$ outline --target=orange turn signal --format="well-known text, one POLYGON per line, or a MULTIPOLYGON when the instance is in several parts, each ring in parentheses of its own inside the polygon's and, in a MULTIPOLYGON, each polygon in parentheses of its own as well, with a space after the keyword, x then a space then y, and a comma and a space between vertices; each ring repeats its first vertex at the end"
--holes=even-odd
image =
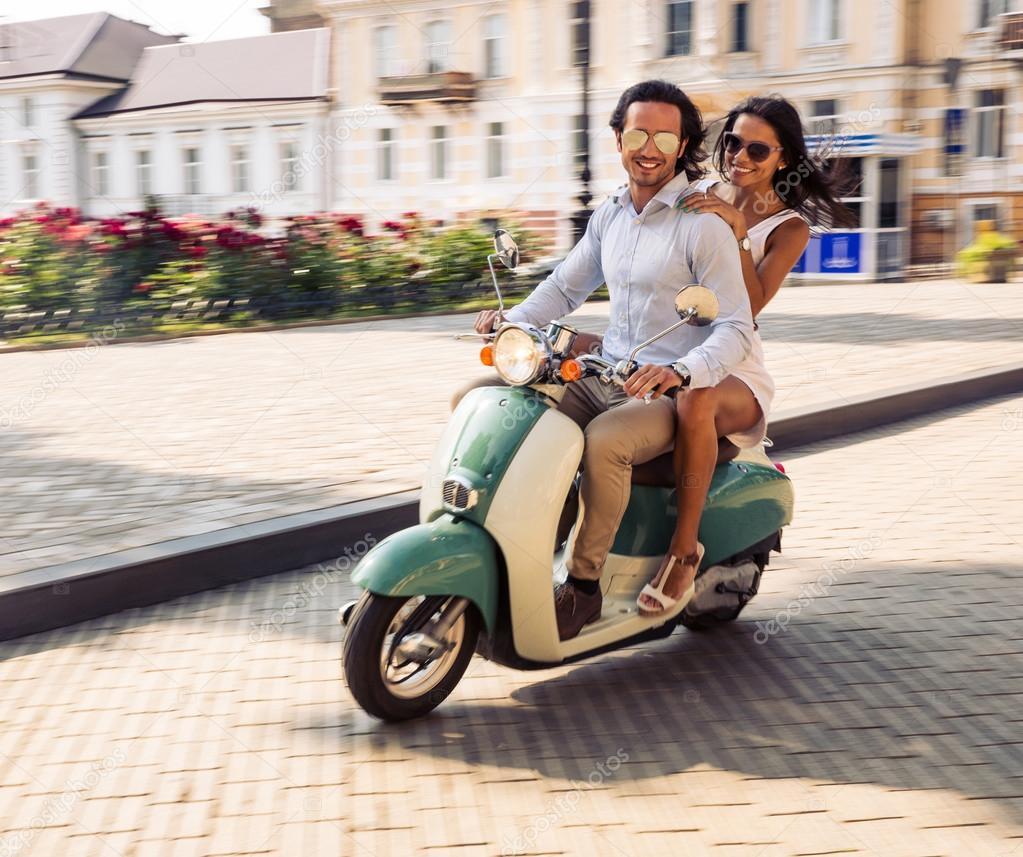
POLYGON ((480 349, 480 359, 483 364, 487 366, 494 366, 493 346, 489 344, 480 349))
POLYGON ((560 367, 560 374, 563 381, 568 382, 579 380, 583 375, 583 367, 579 362, 573 359, 568 359, 561 362, 560 367))

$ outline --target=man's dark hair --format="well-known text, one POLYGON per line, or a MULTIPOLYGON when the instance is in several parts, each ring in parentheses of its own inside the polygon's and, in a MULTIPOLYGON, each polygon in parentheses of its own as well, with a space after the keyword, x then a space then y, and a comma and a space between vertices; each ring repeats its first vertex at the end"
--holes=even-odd
POLYGON ((676 175, 684 171, 691 182, 705 175, 706 171, 701 164, 709 157, 703 147, 706 131, 700 110, 680 88, 666 80, 647 80, 632 86, 623 92, 611 116, 609 126, 620 134, 624 128, 625 116, 630 105, 636 102, 657 102, 670 104, 679 108, 681 115, 681 137, 687 141, 675 167, 676 175))

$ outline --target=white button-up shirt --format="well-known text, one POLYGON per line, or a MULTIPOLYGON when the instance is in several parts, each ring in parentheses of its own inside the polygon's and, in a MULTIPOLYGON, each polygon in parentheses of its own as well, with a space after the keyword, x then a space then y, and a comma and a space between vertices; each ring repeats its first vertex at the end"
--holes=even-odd
POLYGON ((634 348, 679 320, 674 305, 677 290, 696 282, 716 292, 720 307, 718 318, 707 327, 685 325, 639 352, 637 361, 667 366, 680 358, 690 371, 692 388, 715 386, 747 360, 754 334, 750 304, 743 278, 737 242, 729 226, 713 214, 685 214, 677 208, 691 186, 682 172, 658 191, 640 213, 635 210, 627 185, 619 189, 593 213, 583 238, 556 268, 523 302, 506 313, 507 320, 542 326, 575 310, 604 282, 610 294, 610 321, 603 340, 603 355, 614 361, 626 358, 634 348))

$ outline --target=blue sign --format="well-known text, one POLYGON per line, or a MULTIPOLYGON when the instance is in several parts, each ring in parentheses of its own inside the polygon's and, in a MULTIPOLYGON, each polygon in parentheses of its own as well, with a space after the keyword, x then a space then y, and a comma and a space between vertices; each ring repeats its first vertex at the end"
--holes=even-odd
POLYGON ((838 274, 861 273, 861 232, 829 232, 819 236, 814 236, 793 269, 793 273, 808 274, 838 274))
POLYGON ((821 273, 859 273, 861 261, 860 254, 860 233, 829 232, 821 236, 820 267, 821 273))

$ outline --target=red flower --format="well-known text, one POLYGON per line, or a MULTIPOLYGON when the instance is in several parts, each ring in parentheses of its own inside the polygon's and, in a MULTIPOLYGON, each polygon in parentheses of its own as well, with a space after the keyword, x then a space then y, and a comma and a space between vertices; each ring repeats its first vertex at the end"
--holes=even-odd
POLYGON ((386 221, 382 223, 382 228, 388 231, 397 232, 401 232, 405 229, 401 224, 395 221, 386 221))
POLYGON ((152 288, 152 284, 147 282, 140 282, 134 286, 133 291, 140 294, 147 294, 152 288))

